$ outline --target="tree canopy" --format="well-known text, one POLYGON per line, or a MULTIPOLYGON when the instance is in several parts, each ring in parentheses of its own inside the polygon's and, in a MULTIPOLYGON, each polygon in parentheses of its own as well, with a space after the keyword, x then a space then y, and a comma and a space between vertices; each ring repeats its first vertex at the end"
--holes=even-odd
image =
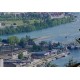
POLYGON ((18 55, 18 59, 23 59, 23 53, 21 53, 18 55))
POLYGON ((19 38, 15 36, 10 36, 12 37, 8 37, 8 42, 10 45, 14 45, 19 43, 19 38))

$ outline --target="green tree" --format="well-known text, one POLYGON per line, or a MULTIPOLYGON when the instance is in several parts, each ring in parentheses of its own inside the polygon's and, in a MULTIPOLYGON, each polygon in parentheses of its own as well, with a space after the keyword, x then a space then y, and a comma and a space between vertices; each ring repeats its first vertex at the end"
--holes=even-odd
POLYGON ((14 45, 19 43, 19 38, 15 36, 10 36, 12 37, 8 37, 8 42, 10 45, 14 45))
POLYGON ((22 48, 25 48, 26 46, 26 42, 27 44, 26 39, 27 38, 21 38, 19 44, 22 48))
POLYGON ((18 55, 18 59, 23 59, 23 53, 21 53, 18 55))
MULTIPOLYGON (((58 25, 67 23, 71 22, 75 19, 73 15, 71 16, 72 15, 62 18, 58 19, 60 18, 52 19, 51 19, 49 14, 43 15, 45 14, 31 13, 23 13, 20 15, 15 15, 17 16, 10 14, 0 15, 0 20, 4 21, 2 22, 7 21, 12 21, 13 23, 12 22, 13 25, 20 24, 16 22, 16 23, 13 21, 19 20, 23 22, 23 24, 22 25, 18 25, 16 28, 12 26, 8 27, 10 26, 3 28, 1 28, 0 31, 0 35, 9 34, 13 34, 23 32, 31 32, 32 31, 44 29, 49 27, 53 27, 58 25)), ((11 23, 10 24, 11 26, 11 23)), ((5 25, 6 27, 6 24, 5 25)))
POLYGON ((48 46, 49 50, 52 50, 53 48, 51 41, 50 40, 48 45, 50 46, 48 46))
POLYGON ((39 44, 42 46, 48 43, 45 41, 41 41, 39 44))
POLYGON ((38 45, 33 45, 32 50, 33 51, 37 51, 35 52, 39 51, 42 51, 42 48, 38 45))
POLYGON ((27 42, 30 38, 31 37, 26 35, 26 40, 27 42))

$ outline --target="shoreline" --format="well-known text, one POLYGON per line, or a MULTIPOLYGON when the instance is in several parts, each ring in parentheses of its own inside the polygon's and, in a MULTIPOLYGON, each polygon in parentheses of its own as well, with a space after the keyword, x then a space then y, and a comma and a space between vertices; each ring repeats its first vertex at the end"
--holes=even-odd
POLYGON ((33 62, 29 63, 31 64, 26 65, 26 67, 37 67, 38 65, 42 65, 50 62, 61 58, 63 57, 67 57, 65 56, 71 54, 69 53, 61 53, 59 54, 54 54, 50 55, 47 57, 40 59, 34 59, 33 62))
POLYGON ((49 36, 45 36, 39 37, 34 39, 34 41, 41 41, 45 39, 53 37, 52 35, 47 35, 49 36))
MULTIPOLYGON (((38 29, 26 32, 27 31, 13 33, 9 34, 0 34, 0 36, 13 36, 18 34, 27 33, 25 34, 32 32, 41 30, 50 28, 55 27, 62 25, 68 24, 74 22, 76 22, 72 20, 72 21, 64 23, 58 24, 53 26, 45 27, 47 28, 38 29)), ((74 18, 74 20, 75 20, 75 19, 74 18)))

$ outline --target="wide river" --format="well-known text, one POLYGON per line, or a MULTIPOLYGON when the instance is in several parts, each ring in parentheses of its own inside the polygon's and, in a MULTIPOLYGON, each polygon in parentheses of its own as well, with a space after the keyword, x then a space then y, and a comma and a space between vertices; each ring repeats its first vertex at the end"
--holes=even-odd
MULTIPOLYGON (((18 38, 25 37, 27 35, 31 37, 32 38, 36 38, 48 36, 52 36, 48 38, 43 39, 45 38, 42 39, 47 41, 51 41, 55 42, 53 41, 62 42, 66 42, 64 43, 69 42, 71 42, 75 40, 75 38, 80 37, 80 31, 79 33, 80 23, 80 13, 73 13, 78 16, 77 17, 77 18, 75 22, 73 22, 61 25, 54 27, 41 30, 37 31, 35 31, 27 33, 22 33, 16 34, 14 35, 20 37, 18 38), (67 38, 64 37, 67 36, 67 38)), ((70 52, 72 53, 68 56, 64 58, 59 59, 53 62, 60 66, 62 66, 67 63, 70 58, 72 57, 79 61, 80 59, 80 50, 75 51, 77 50, 73 51, 70 52)), ((2 38, 6 38, 10 36, 13 36, 11 35, 3 35, 5 36, 0 36, 2 38)))

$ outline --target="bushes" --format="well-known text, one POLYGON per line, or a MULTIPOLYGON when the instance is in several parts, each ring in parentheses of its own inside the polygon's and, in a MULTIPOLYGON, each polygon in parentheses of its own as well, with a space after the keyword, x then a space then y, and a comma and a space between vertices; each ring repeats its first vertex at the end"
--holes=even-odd
POLYGON ((23 59, 23 53, 21 53, 18 55, 18 59, 23 59))
POLYGON ((19 41, 18 37, 14 36, 12 36, 7 39, 9 44, 12 45, 18 44, 19 42, 19 41))

